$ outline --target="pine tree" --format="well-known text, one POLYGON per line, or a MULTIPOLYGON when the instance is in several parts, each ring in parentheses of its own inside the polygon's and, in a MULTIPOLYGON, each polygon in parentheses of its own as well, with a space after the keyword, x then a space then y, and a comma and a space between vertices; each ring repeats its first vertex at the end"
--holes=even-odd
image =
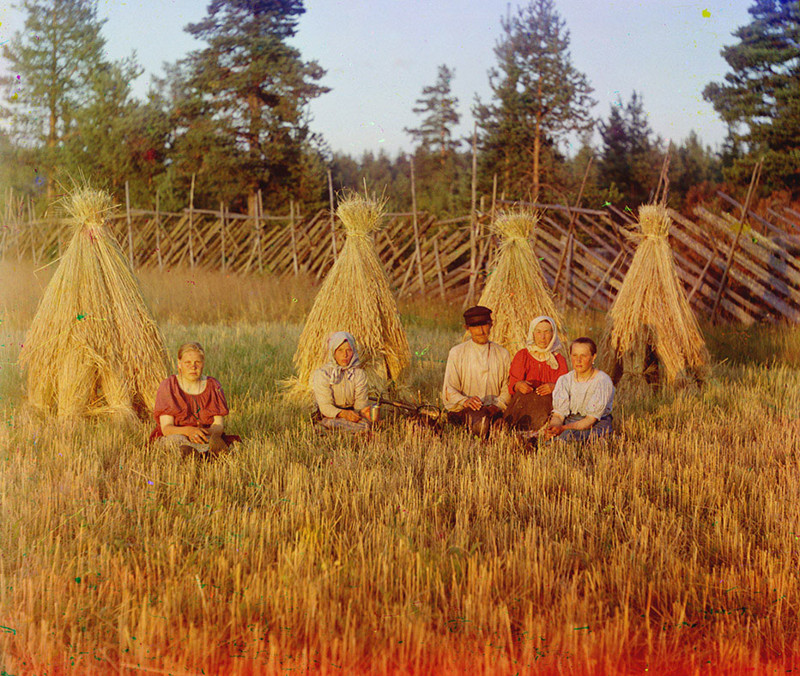
POLYGON ((415 129, 405 128, 406 132, 411 135, 412 140, 428 151, 439 155, 440 161, 443 165, 449 152, 457 149, 460 144, 460 140, 454 140, 452 130, 459 123, 460 117, 456 109, 459 100, 452 95, 451 84, 455 74, 454 70, 443 64, 439 66, 436 83, 432 86, 423 87, 421 98, 417 99, 413 112, 424 117, 419 127, 415 129))
POLYGON ((98 19, 96 2, 92 0, 22 0, 21 9, 26 13, 23 31, 17 33, 3 49, 3 56, 10 64, 9 75, 0 78, 0 84, 7 88, 20 87, 11 97, 11 104, 2 109, 3 115, 11 118, 12 135, 16 142, 29 146, 44 146, 38 154, 39 171, 46 174, 48 203, 53 200, 56 170, 63 162, 62 144, 74 131, 74 121, 77 113, 91 94, 91 74, 104 65, 103 50, 105 42, 100 32, 105 20, 98 19))
POLYGON ((709 83, 702 93, 729 126, 727 145, 732 165, 725 173, 731 180, 743 181, 751 173, 754 156, 763 156, 765 182, 772 187, 788 186, 796 196, 800 190, 800 4, 796 0, 757 0, 749 10, 752 21, 733 32, 739 43, 723 48, 721 52, 731 69, 722 83, 709 83), (745 152, 744 157, 736 157, 740 146, 745 152))
POLYGON ((520 191, 525 175, 529 176, 534 198, 539 196, 544 154, 554 159, 557 142, 570 132, 587 130, 593 126, 589 110, 595 103, 591 96, 592 90, 585 76, 572 66, 569 50, 569 33, 555 8, 553 0, 533 0, 528 6, 518 10, 517 14, 501 20, 504 36, 494 49, 499 65, 489 71, 489 79, 494 98, 492 102, 485 104, 478 99, 474 111, 480 129, 485 168, 503 175, 506 189, 520 191), (519 167, 530 166, 530 172, 520 172, 519 167))
POLYGON ((249 207, 253 210, 257 192, 261 188, 266 198, 281 201, 292 195, 303 181, 302 170, 308 165, 307 155, 318 151, 318 138, 310 131, 307 103, 329 89, 317 83, 326 73, 315 61, 302 61, 299 51, 288 42, 296 33, 298 20, 305 10, 301 0, 211 0, 204 20, 185 28, 191 35, 206 42, 208 46, 191 53, 171 75, 178 81, 173 83, 182 138, 176 139, 176 161, 205 175, 206 184, 218 182, 222 176, 238 178, 247 194, 249 207))

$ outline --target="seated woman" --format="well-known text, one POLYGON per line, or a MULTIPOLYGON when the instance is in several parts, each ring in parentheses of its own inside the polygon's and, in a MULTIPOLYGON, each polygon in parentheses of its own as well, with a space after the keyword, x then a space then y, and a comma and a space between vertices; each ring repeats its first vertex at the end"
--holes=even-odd
POLYGON ((341 331, 330 335, 327 340, 328 362, 311 375, 311 386, 321 419, 316 424, 325 431, 335 429, 358 433, 370 430, 369 416, 370 410, 367 392, 367 377, 359 363, 355 340, 349 333, 341 331))
POLYGON ((511 364, 508 385, 512 398, 504 416, 505 421, 512 427, 524 431, 537 431, 548 421, 552 407, 552 395, 557 379, 568 372, 567 360, 560 354, 556 353, 561 347, 555 322, 552 318, 545 316, 538 316, 530 323, 526 342, 527 346, 516 354, 511 364))
POLYGON ((549 426, 539 435, 539 439, 548 439, 555 436, 567 440, 584 440, 594 437, 608 436, 612 430, 612 419, 611 412, 615 389, 611 379, 606 373, 594 368, 594 363, 597 351, 596 344, 590 338, 582 337, 572 341, 570 352, 573 370, 558 379, 553 392, 553 409, 549 426))
POLYGON ((226 450, 230 444, 241 439, 237 436, 223 434, 224 418, 229 412, 225 396, 220 384, 215 378, 202 375, 205 358, 203 348, 198 342, 183 344, 178 350, 177 375, 171 375, 160 384, 156 397, 154 416, 158 424, 150 438, 172 447, 178 446, 183 453, 215 454, 226 450))

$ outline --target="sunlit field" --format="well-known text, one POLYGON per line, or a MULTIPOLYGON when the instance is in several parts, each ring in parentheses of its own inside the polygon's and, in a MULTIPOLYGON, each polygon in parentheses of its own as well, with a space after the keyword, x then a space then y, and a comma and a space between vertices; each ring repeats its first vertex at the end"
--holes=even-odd
MULTIPOLYGON (((277 382, 291 375, 297 338, 317 287, 312 279, 243 279, 200 271, 142 272, 141 281, 173 354, 183 341, 199 340, 207 350, 206 372, 222 381, 232 411, 226 427, 245 439, 235 452, 213 463, 199 463, 144 445, 152 425, 116 429, 106 422, 58 423, 40 419, 24 406, 24 385, 16 360, 48 273, 6 262, 0 269, 0 673, 9 676, 71 674, 449 674, 782 673, 800 667, 800 435, 794 422, 800 413, 800 329, 783 326, 705 328, 716 366, 703 390, 615 403, 615 438, 580 447, 557 442, 531 451, 504 433, 485 444, 456 429, 430 430, 388 413, 371 439, 314 435, 308 409, 283 403, 277 382)), ((436 404, 448 349, 460 339, 460 306, 424 300, 400 304, 414 357, 406 396, 436 404)), ((603 316, 567 314, 570 335, 600 336, 603 316)))

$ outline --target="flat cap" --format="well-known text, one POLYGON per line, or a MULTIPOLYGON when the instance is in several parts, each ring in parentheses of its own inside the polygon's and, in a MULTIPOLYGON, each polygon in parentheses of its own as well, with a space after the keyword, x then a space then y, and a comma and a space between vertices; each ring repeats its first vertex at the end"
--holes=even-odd
POLYGON ((463 314, 466 326, 477 326, 491 323, 491 309, 484 306, 474 306, 467 309, 463 314))

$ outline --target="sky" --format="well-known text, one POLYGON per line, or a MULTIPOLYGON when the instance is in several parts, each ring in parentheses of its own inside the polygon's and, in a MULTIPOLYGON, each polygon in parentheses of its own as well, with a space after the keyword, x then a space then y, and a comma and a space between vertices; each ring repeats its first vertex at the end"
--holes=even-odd
MULTIPOLYGON (((384 150, 391 156, 413 148, 405 128, 418 126, 420 118, 411 111, 425 86, 434 84, 440 63, 455 69, 453 88, 461 118, 456 136, 469 137, 473 126, 471 110, 476 96, 489 101, 488 70, 497 63, 493 50, 502 33, 500 19, 521 3, 496 0, 305 0, 306 12, 301 18, 294 42, 306 60, 315 60, 328 72, 322 83, 332 90, 311 103, 312 128, 323 136, 333 150, 353 155, 384 150)), ((731 33, 750 20, 747 10, 755 0, 646 0, 556 0, 556 7, 571 35, 570 51, 573 65, 587 76, 596 100, 593 117, 605 119, 620 96, 625 104, 634 90, 641 94, 651 128, 660 137, 680 143, 693 129, 705 144, 718 148, 725 136, 725 126, 700 93, 707 83, 721 80, 729 68, 720 54, 721 47, 737 42, 731 33)), ((99 15, 108 20, 104 28, 108 56, 114 60, 135 53, 146 73, 133 86, 137 95, 144 97, 152 75, 162 75, 164 62, 172 63, 202 45, 182 30, 188 24, 204 17, 207 3, 201 0, 98 0, 99 15)), ((0 44, 23 28, 23 16, 3 3, 0 7, 0 44)), ((577 150, 577 139, 567 139, 561 149, 570 154, 577 150)))

